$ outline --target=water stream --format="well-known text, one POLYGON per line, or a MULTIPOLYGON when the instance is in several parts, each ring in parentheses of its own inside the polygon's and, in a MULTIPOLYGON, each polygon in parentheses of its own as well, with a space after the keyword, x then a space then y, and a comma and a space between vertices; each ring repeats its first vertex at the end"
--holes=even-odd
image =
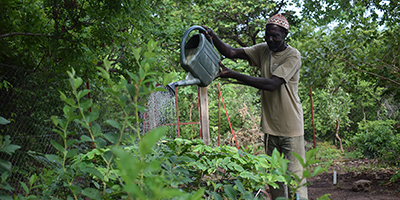
POLYGON ((171 92, 167 91, 166 92, 162 91, 158 91, 151 94, 148 99, 146 104, 147 112, 142 114, 142 117, 144 120, 141 127, 141 132, 145 133, 157 127, 167 125, 169 126, 168 132, 166 136, 175 138, 177 136, 173 133, 176 132, 176 126, 169 124, 173 124, 177 122, 175 96, 171 96, 171 92))

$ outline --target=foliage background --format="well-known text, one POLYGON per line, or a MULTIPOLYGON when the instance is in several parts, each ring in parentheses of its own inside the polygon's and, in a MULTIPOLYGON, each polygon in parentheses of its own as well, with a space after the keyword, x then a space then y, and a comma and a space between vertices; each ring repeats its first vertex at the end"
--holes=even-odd
MULTIPOLYGON (((98 122, 105 130, 112 129, 104 121, 121 115, 110 101, 110 96, 101 90, 101 85, 107 81, 96 73, 96 67, 104 67, 104 60, 109 61, 111 66, 109 70, 111 79, 117 82, 122 79, 133 82, 128 73, 139 74, 139 68, 136 62, 135 48, 149 48, 149 41, 157 41, 159 48, 143 56, 155 58, 151 69, 159 74, 177 74, 175 81, 184 79, 186 74, 179 65, 179 44, 183 32, 192 25, 205 25, 212 28, 226 42, 235 47, 247 47, 263 41, 264 28, 267 18, 276 13, 284 13, 290 23, 290 33, 287 42, 301 52, 303 59, 299 92, 304 110, 306 139, 310 142, 313 138, 312 113, 314 115, 315 133, 318 141, 329 141, 339 145, 335 132, 342 140, 345 147, 359 151, 360 156, 380 158, 384 155, 393 155, 398 161, 398 148, 392 141, 398 140, 400 83, 399 2, 339 1, 279 1, 193 0, 175 1, 165 0, 147 1, 125 0, 116 1, 72 0, 29 0, 25 1, 1 0, 0 5, 0 76, 1 103, 0 115, 12 123, 0 126, 1 136, 10 135, 12 141, 22 147, 12 155, 2 153, 0 158, 11 161, 14 167, 12 179, 16 182, 39 172, 43 165, 37 160, 38 156, 55 153, 55 149, 50 143, 51 139, 60 139, 53 131, 50 115, 63 116, 59 91, 72 95, 68 89, 67 72, 72 66, 87 85, 82 85, 80 89, 91 88, 90 97, 101 111, 98 122), (364 141, 370 141, 370 147, 353 148, 364 141), (376 141, 381 131, 385 131, 384 141, 376 141), (313 95, 313 113, 311 107, 310 88, 313 95), (379 149, 382 144, 387 144, 387 148, 379 149), (302 8, 297 15, 294 8, 302 8)), ((262 143, 262 135, 257 128, 260 112, 259 96, 257 89, 235 84, 230 80, 216 80, 209 86, 210 124, 213 146, 217 143, 218 103, 217 83, 222 83, 222 92, 233 128, 241 137, 238 143, 246 149, 249 145, 262 143), (255 139, 251 142, 245 140, 249 135, 255 139)), ((179 88, 180 121, 197 121, 197 90, 195 86, 179 88)), ((233 69, 251 75, 258 75, 244 60, 223 60, 224 64, 233 69)), ((198 139, 198 125, 182 126, 182 137, 186 139, 198 139)), ((229 126, 222 111, 222 132, 223 143, 233 145, 229 126)), ((146 86, 164 82, 161 75, 146 86)), ((88 133, 77 126, 76 137, 88 133)), ((91 145, 80 145, 81 150, 89 150, 91 145)), ((145 103, 146 95, 138 99, 145 103)), ((172 137, 177 133, 172 130, 172 137)))

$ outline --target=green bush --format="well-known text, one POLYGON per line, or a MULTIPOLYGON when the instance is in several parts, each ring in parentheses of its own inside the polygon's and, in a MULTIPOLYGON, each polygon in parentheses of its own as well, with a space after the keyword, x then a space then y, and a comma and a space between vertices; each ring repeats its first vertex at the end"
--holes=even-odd
POLYGON ((357 151, 363 155, 367 158, 376 158, 388 163, 393 164, 398 164, 400 160, 400 134, 395 132, 393 126, 396 122, 393 120, 381 120, 379 121, 363 121, 358 123, 359 129, 360 132, 355 135, 352 140, 353 146, 357 147, 356 151, 357 151))
MULTIPOLYGON (((140 126, 141 120, 138 113, 146 109, 139 99, 157 91, 165 90, 155 86, 156 78, 157 73, 151 71, 150 66, 155 61, 151 55, 151 49, 144 53, 145 57, 141 56, 140 49, 135 49, 134 53, 139 69, 138 74, 126 71, 132 82, 122 79, 117 83, 110 79, 109 69, 110 63, 105 60, 104 68, 98 67, 99 75, 107 84, 100 88, 109 95, 109 100, 117 106, 115 118, 107 118, 104 123, 100 122, 100 110, 93 99, 88 99, 84 96, 92 90, 82 89, 83 81, 72 68, 68 73, 69 77, 68 82, 71 87, 71 92, 60 92, 60 98, 64 101, 63 116, 51 116, 54 127, 53 131, 59 134, 60 140, 52 140, 51 144, 57 150, 56 154, 39 155, 32 153, 45 167, 40 174, 30 176, 28 183, 21 182, 24 192, 15 195, 13 199, 58 199, 77 200, 89 198, 94 200, 101 199, 197 199, 205 198, 218 199, 260 199, 257 195, 267 185, 275 187, 277 181, 289 183, 294 191, 301 186, 295 183, 327 170, 318 166, 313 173, 304 170, 303 177, 298 177, 287 171, 287 162, 279 152, 275 151, 271 157, 264 155, 254 155, 250 153, 242 152, 231 146, 223 146, 216 148, 204 145, 202 140, 172 139, 165 138, 168 127, 155 128, 144 135, 140 132, 140 126)), ((316 151, 311 151, 306 154, 307 161, 300 160, 305 168, 317 162, 313 157, 316 151)), ((164 75, 164 85, 172 80, 171 75, 164 75)), ((7 200, 13 198, 6 195, 7 200)))
MULTIPOLYGON (((12 167, 12 163, 7 160, 0 159, 0 175, 1 173, 0 180, 0 199, 4 199, 9 200, 7 199, 12 199, 9 195, 5 194, 11 192, 15 189, 7 182, 7 180, 10 175, 12 167)), ((0 137, 0 153, 5 153, 10 155, 14 153, 15 153, 16 150, 20 149, 20 146, 12 144, 11 145, 10 135, 5 135, 4 138, 1 134, 0 137)), ((10 121, 9 121, 4 118, 0 116, 0 125, 4 125, 10 123, 10 121)))

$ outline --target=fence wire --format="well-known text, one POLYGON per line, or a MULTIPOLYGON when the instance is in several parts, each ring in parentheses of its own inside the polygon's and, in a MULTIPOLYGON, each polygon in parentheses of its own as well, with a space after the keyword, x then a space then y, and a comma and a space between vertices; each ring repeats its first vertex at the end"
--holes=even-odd
MULTIPOLYGON (((51 140, 60 141, 60 136, 52 131, 54 127, 51 121, 51 115, 63 117, 62 107, 63 103, 60 98, 58 88, 66 88, 66 81, 56 80, 48 75, 24 70, 19 68, 7 66, 8 67, 0 66, 0 81, 7 80, 13 88, 8 88, 4 87, 0 88, 0 100, 1 104, 0 111, 0 115, 11 122, 0 127, 1 136, 10 135, 12 143, 22 147, 11 155, 0 152, 0 159, 6 160, 11 162, 13 167, 11 176, 7 181, 11 186, 15 188, 14 194, 23 193, 20 182, 28 182, 29 177, 34 173, 41 174, 46 166, 43 158, 45 154, 57 154, 56 150, 50 143, 51 140)), ((352 109, 348 117, 352 120, 351 126, 345 127, 340 131, 351 132, 357 132, 357 123, 364 119, 371 120, 381 120, 383 116, 389 116, 395 120, 399 119, 398 103, 389 97, 377 100, 373 104, 366 106, 357 106, 362 109, 352 109)), ((161 102, 159 97, 154 96, 147 100, 148 113, 141 113, 144 120, 141 125, 140 129, 146 132, 156 126, 176 122, 174 116, 175 110, 162 110, 162 112, 152 110, 152 106, 163 106, 164 103, 175 107, 174 101, 169 101, 161 102), (151 120, 160 116, 165 116, 157 121, 151 120)), ((94 91, 91 97, 97 104, 107 109, 99 108, 101 111, 100 119, 115 119, 119 114, 115 110, 119 109, 110 103, 100 91, 93 87, 94 91)), ((310 109, 306 109, 304 115, 306 134, 309 140, 312 138, 311 117, 310 109)), ((198 110, 192 110, 189 114, 182 111, 181 116, 185 116, 193 121, 190 116, 198 110)), ((197 132, 198 126, 196 124, 196 131, 191 130, 194 128, 187 126, 186 132, 197 132)), ((314 101, 314 109, 321 107, 320 102, 314 101)), ((176 133, 176 128, 171 127, 171 139, 176 133)), ((111 127, 104 126, 103 131, 113 131, 111 127)), ((84 146, 80 149, 88 149, 92 146, 84 146)), ((85 134, 85 130, 80 130, 80 134, 85 134)), ((303 101, 303 104, 308 104, 308 101, 303 101)), ((318 115, 318 112, 314 111, 314 115, 318 115)), ((181 103, 186 100, 180 100, 181 103)), ((361 102, 353 102, 356 104, 361 102)))
POLYGON ((57 153, 50 143, 51 140, 59 140, 59 136, 51 130, 51 124, 50 115, 60 115, 61 111, 58 107, 53 106, 61 103, 56 91, 57 86, 42 77, 38 79, 38 73, 34 73, 14 67, 1 67, 1 79, 9 82, 12 88, 1 88, 0 100, 1 102, 0 115, 11 122, 6 125, 2 125, 0 129, 1 135, 10 135, 11 143, 22 147, 11 155, 4 153, 0 153, 0 159, 6 160, 12 163, 12 173, 7 182, 15 189, 14 193, 22 193, 22 189, 19 182, 27 182, 29 177, 33 174, 41 172, 44 166, 36 157, 38 155, 53 154, 57 153))

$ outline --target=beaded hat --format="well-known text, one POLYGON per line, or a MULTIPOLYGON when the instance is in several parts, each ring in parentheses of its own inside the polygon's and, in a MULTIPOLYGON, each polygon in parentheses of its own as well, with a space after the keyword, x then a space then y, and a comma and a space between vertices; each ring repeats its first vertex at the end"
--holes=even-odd
POLYGON ((268 19, 266 24, 274 24, 282 27, 288 30, 289 30, 289 24, 286 18, 281 14, 277 14, 273 16, 268 19))

